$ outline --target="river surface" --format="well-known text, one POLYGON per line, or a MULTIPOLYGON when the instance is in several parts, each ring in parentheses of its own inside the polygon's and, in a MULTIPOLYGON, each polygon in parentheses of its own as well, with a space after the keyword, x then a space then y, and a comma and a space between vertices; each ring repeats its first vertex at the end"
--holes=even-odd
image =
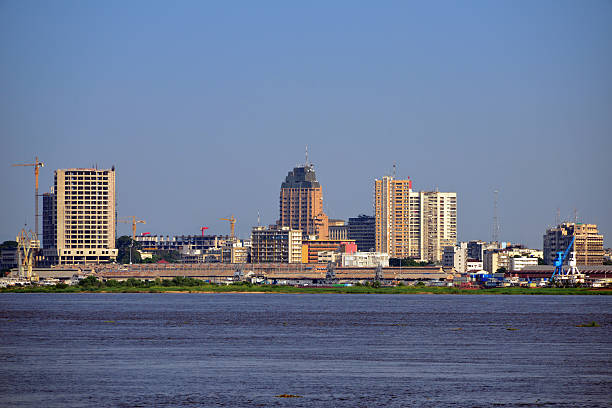
POLYGON ((520 407, 612 407, 612 296, 369 295, 199 294, 1 294, 0 299, 0 406, 61 407, 239 407, 244 406, 277 407, 520 407), (595 320, 602 327, 575 327, 595 320), (301 398, 278 398, 282 394, 297 395, 301 398))

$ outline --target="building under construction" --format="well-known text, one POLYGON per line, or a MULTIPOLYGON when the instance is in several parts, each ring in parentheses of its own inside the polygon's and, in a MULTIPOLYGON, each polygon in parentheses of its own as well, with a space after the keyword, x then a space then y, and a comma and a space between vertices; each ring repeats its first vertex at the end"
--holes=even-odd
POLYGON ((196 263, 209 262, 238 263, 244 263, 248 261, 250 253, 250 242, 238 239, 232 236, 212 235, 186 235, 174 236, 152 235, 135 236, 135 241, 140 244, 140 249, 145 252, 153 253, 167 251, 176 251, 180 253, 182 262, 192 262, 196 263))
POLYGON ((59 169, 55 171, 53 192, 43 195, 43 251, 46 264, 87 264, 113 261, 117 256, 115 245, 116 206, 115 195, 115 169, 100 170, 93 168, 75 168, 73 169, 59 169))

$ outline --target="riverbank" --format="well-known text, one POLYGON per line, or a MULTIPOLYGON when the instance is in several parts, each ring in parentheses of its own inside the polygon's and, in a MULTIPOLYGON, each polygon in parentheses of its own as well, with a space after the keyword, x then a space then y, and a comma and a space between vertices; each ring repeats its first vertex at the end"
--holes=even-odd
POLYGON ((196 286, 161 286, 139 287, 91 287, 71 286, 65 287, 43 286, 2 288, 0 293, 273 293, 296 294, 396 294, 455 294, 460 295, 464 294, 473 295, 612 295, 612 289, 572 288, 526 288, 516 287, 481 289, 464 289, 448 287, 403 286, 378 288, 367 286, 335 287, 300 287, 276 285, 217 285, 205 284, 196 286))

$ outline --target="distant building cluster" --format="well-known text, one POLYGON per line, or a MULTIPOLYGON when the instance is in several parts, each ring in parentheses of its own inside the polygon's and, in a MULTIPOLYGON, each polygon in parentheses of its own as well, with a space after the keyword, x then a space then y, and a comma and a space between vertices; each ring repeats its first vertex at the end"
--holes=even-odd
POLYGON ((530 249, 518 244, 478 241, 474 241, 462 242, 454 246, 448 246, 444 248, 443 265, 448 266, 452 266, 458 271, 462 273, 469 273, 483 271, 490 273, 494 273, 520 270, 526 266, 531 265, 537 265, 542 256, 542 251, 535 249, 530 249))
POLYGON ((593 224, 589 224, 566 222, 554 228, 548 229, 543 237, 543 257, 546 264, 552 264, 556 256, 557 252, 565 250, 569 245, 572 238, 575 238, 574 245, 576 256, 576 260, 579 265, 601 265, 604 259, 603 236, 598 232, 597 225, 593 224))
MULTIPOLYGON (((290 266, 317 264, 333 275, 333 268, 373 268, 381 275, 380 268, 401 267, 397 259, 409 259, 422 265, 437 265, 465 277, 503 275, 526 276, 551 267, 561 252, 567 251, 572 241, 577 264, 587 266, 612 261, 612 254, 603 250, 603 238, 596 225, 566 222, 547 230, 543 236, 543 250, 526 248, 519 244, 479 241, 457 242, 457 192, 414 191, 411 179, 397 179, 393 176, 385 176, 373 182, 373 214, 359 214, 346 220, 329 218, 323 209, 323 191, 312 164, 307 162, 288 172, 280 187, 278 220, 273 225, 253 226, 249 239, 240 239, 232 233, 235 219, 231 216, 232 235, 203 235, 183 235, 179 236, 136 234, 136 217, 132 220, 134 248, 144 260, 163 253, 176 253, 180 262, 187 264, 285 264, 290 266)), ((116 216, 115 169, 76 168, 56 170, 52 191, 43 195, 43 228, 41 249, 36 258, 38 266, 103 264, 115 262, 119 253, 116 242, 116 216)), ((18 251, 15 245, 3 245, 0 249, 1 269, 14 268, 18 262, 18 251)))

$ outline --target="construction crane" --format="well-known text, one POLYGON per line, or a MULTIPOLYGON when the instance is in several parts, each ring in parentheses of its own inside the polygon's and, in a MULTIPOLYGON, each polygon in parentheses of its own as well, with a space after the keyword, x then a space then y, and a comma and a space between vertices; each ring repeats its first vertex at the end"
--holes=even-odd
POLYGON ((223 220, 231 222, 230 223, 231 234, 231 238, 234 238, 235 226, 236 219, 233 215, 229 218, 222 218, 219 220, 223 220))
POLYGON ((38 219, 39 215, 38 210, 38 202, 39 170, 40 167, 44 167, 44 163, 39 161, 36 155, 34 163, 22 164, 13 164, 12 167, 25 166, 34 166, 35 182, 35 233, 38 238, 39 232, 39 223, 38 219))
POLYGON ((554 262, 555 268, 551 277, 549 281, 552 283, 555 275, 563 275, 563 264, 569 253, 573 245, 575 240, 575 236, 573 236, 571 241, 567 249, 563 252, 561 251, 557 252, 557 258, 554 262))
POLYGON ((22 229, 16 238, 18 245, 18 274, 19 278, 28 280, 29 281, 38 281, 38 275, 33 270, 33 257, 40 247, 40 243, 36 234, 32 233, 33 232, 22 229))
POLYGON ((137 224, 145 224, 147 223, 143 220, 137 220, 135 216, 131 216, 126 219, 117 220, 120 222, 128 224, 132 224, 132 240, 135 241, 136 232, 136 228, 137 224))
POLYGON ((204 236, 204 231, 210 228, 206 227, 201 227, 201 233, 203 238, 204 236))

